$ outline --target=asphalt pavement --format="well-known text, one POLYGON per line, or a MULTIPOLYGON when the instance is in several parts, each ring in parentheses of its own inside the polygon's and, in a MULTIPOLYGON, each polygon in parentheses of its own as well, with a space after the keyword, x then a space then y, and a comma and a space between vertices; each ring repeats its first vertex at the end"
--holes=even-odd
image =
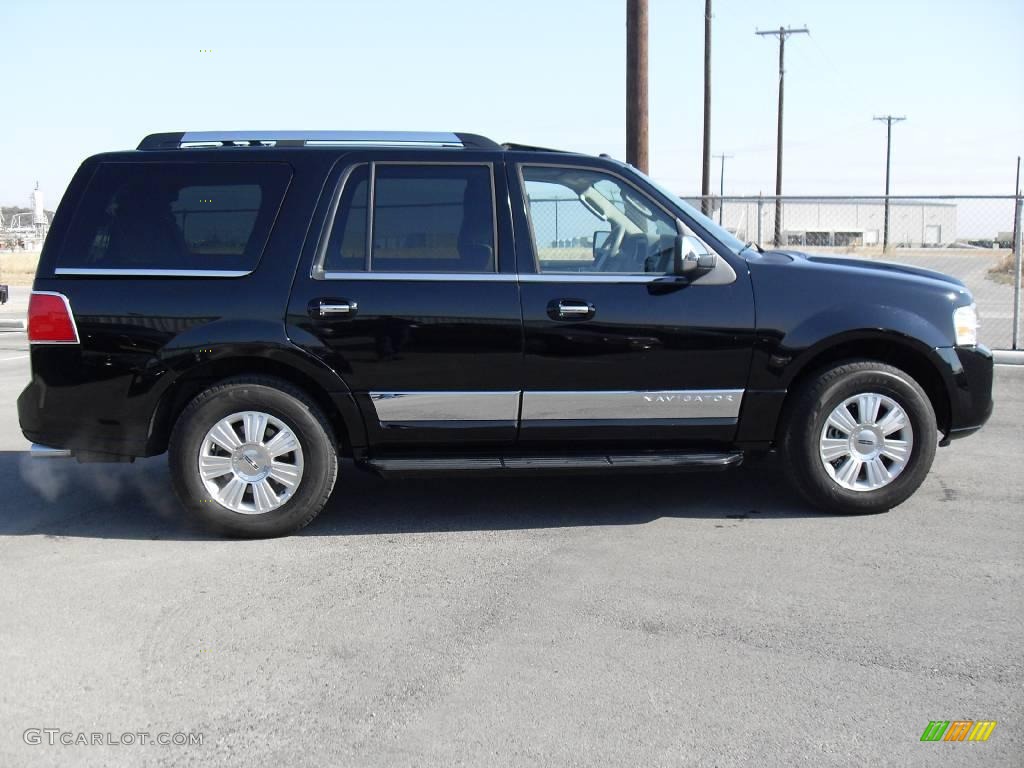
POLYGON ((270 541, 227 541, 210 537, 179 519, 163 457, 125 465, 81 465, 65 460, 31 460, 18 428, 13 401, 29 376, 23 333, 0 336, 0 765, 574 766, 779 765, 1020 766, 1024 748, 1024 494, 1021 478, 1024 367, 997 369, 995 416, 981 434, 940 450, 928 481, 908 503, 886 514, 860 517, 823 516, 794 500, 772 459, 723 474, 385 481, 345 467, 329 508, 301 535, 270 541), (985 743, 920 742, 929 720, 994 720, 999 723, 985 743), (202 745, 113 744, 138 734, 200 734, 202 745), (83 733, 106 743, 63 746, 83 733))

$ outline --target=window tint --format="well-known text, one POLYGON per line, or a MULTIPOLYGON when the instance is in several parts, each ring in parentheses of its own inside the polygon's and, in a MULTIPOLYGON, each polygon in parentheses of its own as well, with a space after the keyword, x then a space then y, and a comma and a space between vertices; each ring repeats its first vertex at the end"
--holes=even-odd
POLYGON ((346 180, 331 231, 324 260, 324 269, 331 271, 361 271, 366 269, 367 243, 368 167, 364 164, 357 167, 346 180))
POLYGON ((672 258, 678 232, 675 218, 666 213, 649 197, 617 177, 592 170, 572 167, 523 166, 521 170, 529 206, 538 271, 544 273, 573 273, 666 274, 672 271, 672 258))
POLYGON ((176 223, 181 232, 186 249, 189 253, 222 256, 240 256, 244 254, 261 205, 262 191, 258 184, 240 184, 234 185, 185 187, 179 190, 176 199, 171 202, 170 208, 176 223))
POLYGON ((61 267, 116 269, 208 270, 249 271, 257 265, 291 175, 289 166, 276 163, 108 163, 99 165, 76 211, 58 261, 61 267))
POLYGON ((487 272, 495 270, 494 218, 490 167, 474 165, 400 165, 380 164, 375 166, 371 271, 444 272, 487 272))

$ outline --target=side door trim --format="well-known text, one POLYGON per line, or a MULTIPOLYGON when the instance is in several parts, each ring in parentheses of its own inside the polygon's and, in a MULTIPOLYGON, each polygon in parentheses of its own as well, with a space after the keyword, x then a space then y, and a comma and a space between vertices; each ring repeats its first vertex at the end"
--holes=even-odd
POLYGON ((626 420, 636 422, 645 422, 651 420, 691 423, 696 420, 707 423, 710 419, 723 424, 737 421, 744 393, 743 389, 723 390, 702 390, 602 391, 598 390, 578 391, 528 391, 523 394, 521 420, 525 422, 570 420, 575 421, 597 422, 626 420))
POLYGON ((392 392, 370 391, 369 397, 381 427, 410 426, 422 426, 426 423, 465 422, 485 423, 489 426, 516 426, 518 422, 522 392, 518 390, 504 391, 397 391, 392 392))
POLYGON ((745 389, 724 390, 548 391, 373 391, 368 394, 381 427, 391 427, 470 422, 491 426, 514 425, 518 422, 552 422, 567 421, 600 423, 611 421, 719 424, 735 423, 738 418, 745 389))

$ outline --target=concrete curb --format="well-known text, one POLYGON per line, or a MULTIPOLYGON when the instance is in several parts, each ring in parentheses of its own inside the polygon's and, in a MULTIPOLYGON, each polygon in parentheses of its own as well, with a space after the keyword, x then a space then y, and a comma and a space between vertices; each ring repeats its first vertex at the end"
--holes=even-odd
POLYGON ((1024 365, 1024 350, 993 350, 994 361, 996 364, 1015 365, 1024 365))

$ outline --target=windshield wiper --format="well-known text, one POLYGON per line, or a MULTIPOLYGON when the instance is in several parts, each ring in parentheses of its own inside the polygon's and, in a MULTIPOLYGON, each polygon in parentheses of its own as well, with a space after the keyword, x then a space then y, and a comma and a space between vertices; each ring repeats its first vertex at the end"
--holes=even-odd
POLYGON ((765 252, 763 248, 758 244, 753 241, 747 241, 744 245, 742 249, 740 250, 738 255, 741 255, 748 249, 752 246, 761 254, 765 252))

